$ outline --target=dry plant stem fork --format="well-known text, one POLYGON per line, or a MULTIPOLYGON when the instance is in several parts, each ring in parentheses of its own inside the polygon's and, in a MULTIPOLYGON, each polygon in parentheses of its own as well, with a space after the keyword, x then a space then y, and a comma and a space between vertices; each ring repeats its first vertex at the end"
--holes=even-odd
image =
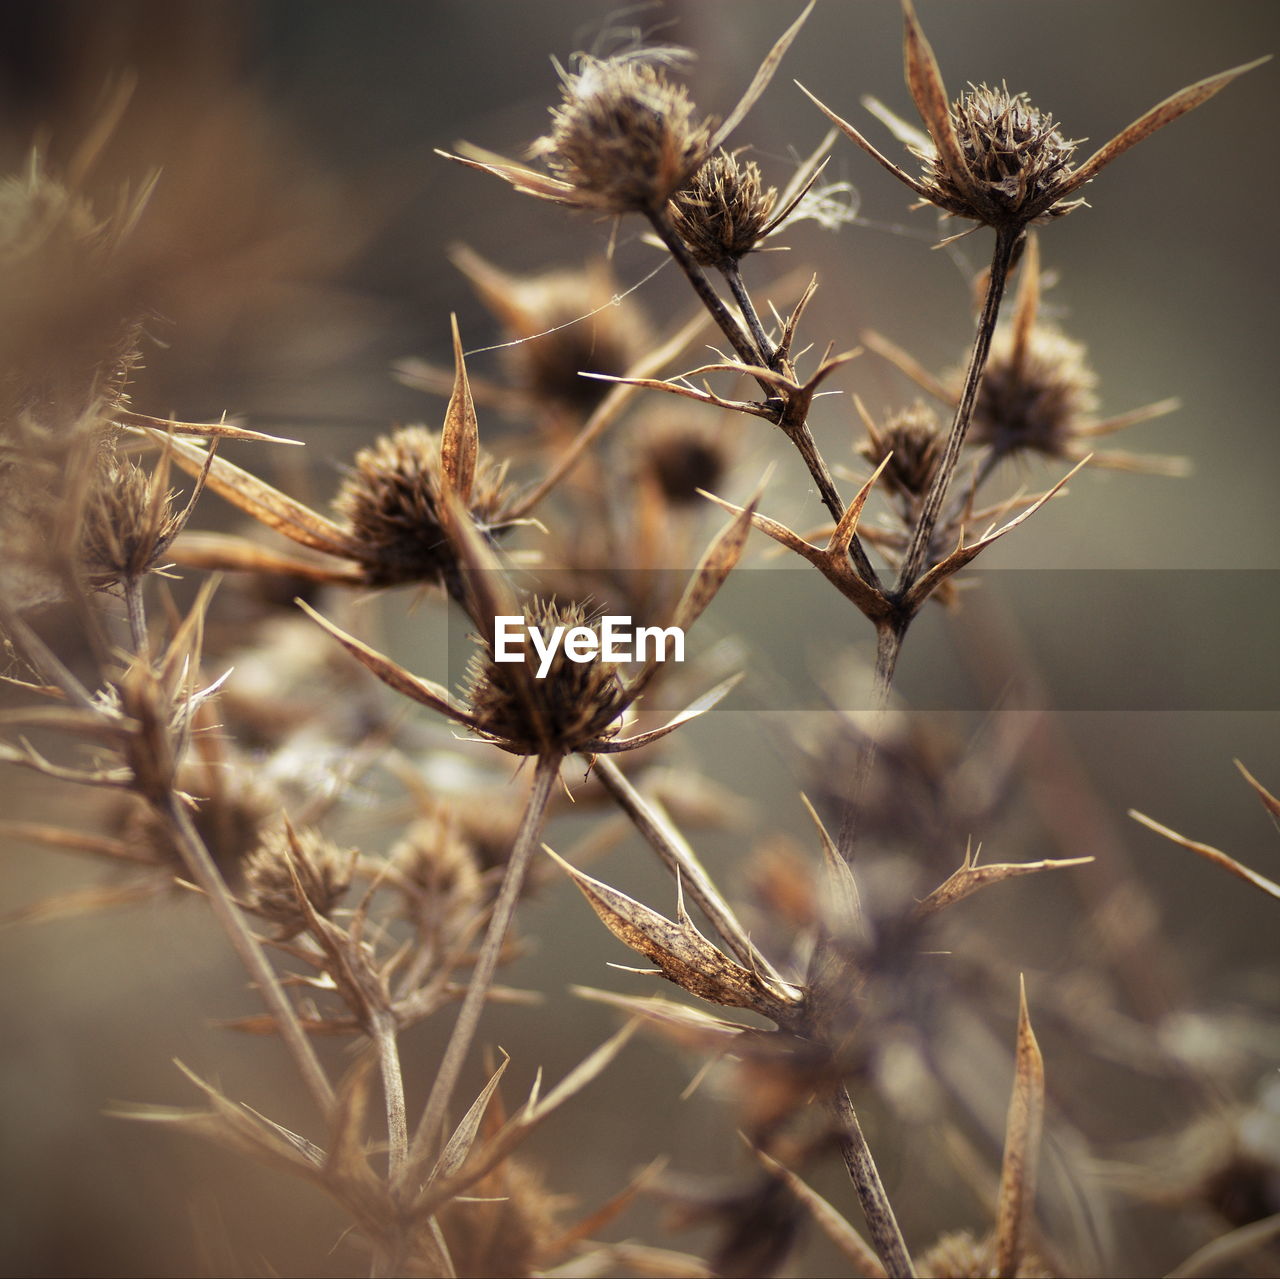
POLYGON ((473 1041, 532 855, 536 847, 562 757, 557 752, 539 755, 530 795, 472 977, 413 1140, 411 1165, 416 1165, 441 1134, 451 1099, 473 1041))
MULTIPOLYGON (((1025 229, 1017 225, 997 228, 991 267, 965 380, 945 450, 932 485, 927 495, 905 556, 894 594, 900 608, 905 608, 910 591, 923 574, 934 531, 951 483, 968 430, 977 393, 985 367, 1006 283, 1016 249, 1025 229)), ((898 648, 911 618, 909 614, 900 620, 898 644, 880 660, 892 661, 882 672, 886 684, 891 681, 898 648)))
MULTIPOLYGON (((725 268, 725 277, 751 329, 750 335, 728 309, 671 224, 664 210, 647 214, 653 229, 684 272, 698 296, 741 360, 748 365, 773 369, 778 360, 778 352, 769 341, 735 263, 725 268)), ((785 407, 778 402, 776 388, 758 378, 759 386, 769 400, 780 408, 778 424, 799 452, 819 492, 822 502, 838 524, 846 508, 806 421, 786 422, 785 407)), ((877 576, 856 535, 850 545, 850 555, 857 571, 869 583, 876 584, 877 576)))
POLYGON ((903 642, 921 602, 912 600, 912 591, 924 572, 934 533, 956 471, 986 363, 1010 269, 1025 228, 1017 225, 997 228, 992 263, 963 387, 942 459, 916 524, 895 586, 889 597, 896 608, 877 626, 877 650, 871 726, 855 768, 841 825, 839 847, 847 861, 851 858, 856 837, 857 816, 874 762, 879 721, 886 706, 903 642))

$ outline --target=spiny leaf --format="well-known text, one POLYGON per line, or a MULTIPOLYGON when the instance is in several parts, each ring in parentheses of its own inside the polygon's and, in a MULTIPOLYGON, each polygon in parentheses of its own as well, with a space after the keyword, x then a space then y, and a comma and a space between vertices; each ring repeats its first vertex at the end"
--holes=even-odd
POLYGON ((509 1056, 504 1056, 504 1060, 495 1070, 452 1134, 429 1176, 428 1181, 452 1175, 463 1163, 470 1153, 490 1102, 510 1062, 509 1056))
POLYGON ((814 7, 815 0, 811 0, 798 19, 783 33, 765 58, 739 102, 713 136, 708 145, 708 150, 712 152, 719 148, 746 115, 770 82, 779 64, 814 7))
POLYGON ((852 1265, 856 1274, 865 1279, 885 1279, 885 1271, 876 1254, 851 1223, 822 1196, 792 1171, 754 1145, 750 1145, 751 1151, 766 1170, 785 1185, 799 1202, 807 1209, 817 1225, 852 1265))
POLYGON ((1249 868, 1223 852, 1209 845, 1189 839, 1135 810, 1129 810, 1129 816, 1148 828, 1251 884, 1273 898, 1280 899, 1280 885, 1249 868))
POLYGON ((294 602, 339 642, 376 676, 390 687, 417 702, 474 728, 475 722, 471 715, 452 701, 447 689, 412 674, 396 663, 334 625, 301 599, 294 602))
POLYGON ((1047 859, 1026 863, 1000 863, 985 865, 977 865, 977 852, 966 851, 962 866, 915 907, 917 917, 923 918, 960 901, 987 886, 1011 878, 1047 870, 1060 869, 1088 864, 1096 860, 1091 856, 1066 859, 1047 859))
POLYGON ((701 998, 720 1005, 749 1008, 775 1018, 783 1011, 780 1001, 755 974, 733 961, 702 935, 679 905, 679 921, 673 921, 612 887, 581 872, 544 846, 545 851, 555 860, 578 887, 607 928, 626 945, 655 962, 664 977, 701 998))
POLYGON ((1034 1216, 1036 1174, 1044 1111, 1044 1064, 1029 1018, 1024 981, 1020 979, 1020 1002, 1015 1063, 1015 1081, 1008 1114, 995 1230, 996 1274, 1017 1275, 1022 1260, 1025 1244, 1034 1216))
POLYGON ((1236 760, 1236 766, 1249 784, 1256 792, 1267 810, 1275 821, 1280 825, 1280 801, 1259 782, 1240 761, 1236 760))
POLYGON ((445 412, 441 441, 441 467, 444 478, 464 506, 470 502, 478 454, 478 422, 466 370, 456 315, 451 315, 451 326, 455 371, 453 391, 445 412))
POLYGON ((651 743, 669 734, 682 725, 714 708, 741 680, 742 674, 736 674, 708 691, 696 699, 661 727, 625 738, 604 740, 587 744, 583 751, 607 754, 628 751, 651 743))
POLYGON ((1061 195, 1066 195, 1082 186, 1122 153, 1181 116, 1202 104, 1239 76, 1269 61, 1271 54, 1199 81, 1174 93, 1150 109, 1100 148, 1073 172, 1061 195))
POLYGON ((936 58, 916 16, 911 0, 903 0, 904 18, 904 60, 907 85, 938 152, 941 163, 957 184, 972 183, 972 176, 953 124, 949 99, 936 58))

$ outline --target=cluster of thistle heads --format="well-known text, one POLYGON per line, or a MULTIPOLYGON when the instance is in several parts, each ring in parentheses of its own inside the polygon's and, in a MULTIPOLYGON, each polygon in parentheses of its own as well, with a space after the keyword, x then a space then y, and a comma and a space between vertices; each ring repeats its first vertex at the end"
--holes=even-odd
MULTIPOLYGON (((627 305, 603 262, 519 278, 464 248, 454 259, 510 341, 504 378, 473 382, 455 321, 452 369, 409 360, 401 379, 447 398, 438 426, 403 425, 356 452, 328 509, 319 509, 218 451, 287 445, 232 423, 186 423, 139 414, 129 399, 145 324, 146 189, 104 215, 39 161, 1 186, 0 615, 18 706, 6 718, 33 733, 0 746, 0 760, 103 794, 94 828, 9 823, 16 838, 93 853, 125 874, 98 892, 40 902, 14 915, 28 920, 178 889, 206 898, 267 1004, 238 1027, 280 1037, 321 1116, 313 1138, 288 1130, 196 1079, 204 1109, 130 1113, 197 1133, 322 1188, 344 1208, 379 1274, 766 1274, 784 1265, 801 1223, 812 1220, 859 1274, 1069 1274, 1088 1242, 1037 1219, 1036 1170, 1046 1110, 1044 1067, 1024 990, 1014 1033, 1014 1085, 995 1164, 949 1113, 966 1098, 944 1065, 942 1039, 1009 996, 1009 976, 957 906, 1003 880, 1090 863, 1091 856, 989 863, 951 840, 994 818, 1023 740, 998 740, 982 762, 884 712, 874 731, 841 716, 806 743, 816 857, 765 840, 750 863, 755 906, 734 904, 703 869, 684 829, 735 824, 745 803, 688 769, 678 785, 661 742, 728 694, 734 680, 708 681, 683 712, 653 726, 644 698, 672 675, 656 660, 626 664, 556 654, 543 673, 495 654, 498 617, 543 629, 597 627, 602 602, 685 631, 707 612, 758 530, 811 564, 874 625, 882 702, 911 622, 929 598, 952 602, 959 571, 1061 490, 986 500, 1010 457, 1177 472, 1177 461, 1091 452, 1093 439, 1172 409, 1170 400, 1105 419, 1083 344, 1041 317, 1041 250, 1035 230, 1085 206, 1084 188, 1125 150, 1230 84, 1241 67, 1172 94, 1087 158, 1023 95, 981 85, 952 100, 909 0, 903 0, 907 81, 924 130, 868 103, 919 164, 905 170, 814 97, 835 130, 779 191, 730 139, 767 86, 810 10, 789 27, 725 121, 701 116, 679 76, 689 58, 674 48, 578 59, 526 167, 468 146, 456 159, 530 195, 609 219, 636 216, 693 287, 689 320, 665 334, 627 305), (934 374, 880 332, 859 339, 914 380, 924 397, 875 418, 857 399, 859 472, 826 464, 809 424, 816 393, 857 354, 827 355, 803 373, 812 283, 762 320, 742 265, 821 198, 823 166, 842 133, 940 214, 995 233, 973 348, 956 370, 934 374), (530 1133, 607 1070, 639 1023, 728 1072, 753 1164, 726 1189, 681 1182, 651 1168, 576 1225, 517 1150, 530 1133), (512 919, 530 886, 565 873, 611 933, 694 1001, 582 990, 628 1015, 629 1024, 550 1092, 505 1109, 501 1064, 463 1107, 454 1104, 484 1015, 534 996, 495 981, 521 944, 512 919), (865 1105, 916 1132, 935 1126, 960 1162, 987 1176, 988 1225, 909 1248, 882 1183, 856 1116, 865 1105), (459 691, 415 673, 365 638, 371 601, 402 587, 464 621, 475 649, 459 691), (744 505, 726 500, 744 417, 763 419, 808 471, 828 522, 814 541, 763 513, 767 483, 744 505), (646 906, 580 867, 615 839, 611 821, 631 824, 672 873, 674 908, 646 906), (661 1194, 676 1219, 714 1225, 710 1256, 594 1239, 643 1191, 661 1194), (417 1124, 398 1056, 402 1032, 460 1009, 417 1124), (563 857, 539 848, 544 822, 574 805, 602 831, 563 857), (396 834, 379 850, 329 834, 381 794, 396 834), (190 521, 210 490, 254 521, 242 531, 195 531, 190 521), (528 444, 498 458, 480 442, 486 413, 521 419, 528 444), (801 1173, 841 1155, 853 1184, 838 1210, 801 1173), (363 1047, 341 1080, 315 1046, 331 1036, 363 1047), (491 748, 533 763, 528 798, 493 761, 491 748), (672 374, 714 327, 715 358, 672 374), (695 559, 677 592, 661 570, 695 559), (405 699, 430 711, 429 724, 404 716, 405 699), (175 466, 194 479, 186 496, 171 483, 175 466)), ((1276 1152, 1248 1144, 1267 1102, 1201 1114, 1217 1141, 1198 1173, 1130 1189, 1217 1212, 1223 1234, 1275 1213, 1276 1152)), ((1041 992, 1042 1015, 1148 1079, 1201 1070, 1198 1088, 1227 1087, 1127 1013, 1091 1021, 1072 997, 1041 992)), ((1090 974, 1105 1002, 1122 1000, 1126 973, 1105 970, 1121 944, 1103 928, 1090 974)), ((1280 887, 1225 854, 1139 819, 1275 897, 1280 887)), ((1049 1122, 1074 1142, 1068 1103, 1049 1122)), ((1280 804, 1249 777, 1273 817, 1280 804)))

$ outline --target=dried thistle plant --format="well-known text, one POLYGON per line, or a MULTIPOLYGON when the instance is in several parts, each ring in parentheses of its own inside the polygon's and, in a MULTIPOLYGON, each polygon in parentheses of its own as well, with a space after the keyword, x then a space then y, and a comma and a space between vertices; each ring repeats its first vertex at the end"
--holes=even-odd
MULTIPOLYGON (((777 150, 739 137, 807 23, 835 20, 810 4, 784 31, 723 123, 695 106, 692 55, 667 44, 575 56, 526 167, 468 145, 450 158, 539 200, 603 220, 612 245, 674 260, 700 313, 657 332, 623 294, 630 269, 582 247, 574 265, 509 270, 466 248, 451 253, 505 345, 505 378, 489 379, 452 322, 452 369, 402 361, 401 381, 448 397, 435 423, 367 429, 324 508, 264 479, 275 435, 142 414, 148 183, 104 214, 84 183, 123 97, 62 180, 42 160, 0 186, 0 252, 12 281, 0 308, 0 622, 6 663, 0 761, 84 802, 41 820, 5 818, 5 837, 85 856, 104 877, 5 912, 10 925, 130 906, 209 910, 262 1005, 222 1025, 249 1037, 265 1083, 274 1043, 300 1102, 287 1124, 183 1067, 198 1106, 117 1105, 114 1113, 210 1141, 324 1194, 339 1209, 343 1267, 381 1275, 753 1275, 801 1271, 809 1225, 861 1276, 1044 1275, 1133 1270, 1107 1223, 1129 1212, 1121 1196, 1210 1214, 1178 1274, 1252 1262, 1274 1248, 1274 1100, 1255 1087, 1267 1053, 1242 1041, 1235 1061, 1188 1046, 1200 1015, 1158 949, 1161 891, 1124 867, 1089 815, 1100 803, 1061 751, 1044 777, 1043 722, 1002 719, 981 743, 890 707, 908 634, 929 598, 963 606, 963 569, 1055 498, 1086 464, 1177 473, 1172 460, 1090 451, 1094 439, 1172 410, 1171 399, 1104 419, 1086 349, 1044 304, 1038 231, 1085 205, 1084 189, 1130 147, 1213 97, 1257 62, 1199 81, 1154 107, 1089 157, 1025 93, 983 83, 952 100, 911 0, 902 0, 906 81, 924 132, 867 102, 922 166, 909 174, 819 102, 834 131, 773 186, 777 150), (807 269, 766 287, 755 276, 778 234, 806 216, 841 131, 927 204, 995 234, 968 360, 940 377, 881 334, 943 323, 909 294, 864 333, 822 332, 807 269), (745 622, 725 598, 744 577, 753 528, 803 560, 870 622, 876 645, 869 714, 780 715, 782 749, 803 754, 804 789, 780 766, 758 796, 738 753, 765 717, 708 716, 738 683, 762 703, 765 672, 738 659, 734 633, 777 628, 799 673, 818 623, 758 586, 745 622), (638 1026, 691 1074, 686 1106, 726 1106, 747 1148, 713 1153, 718 1181, 656 1162, 605 1187, 589 1142, 539 1163, 525 1143, 572 1102, 598 1140, 659 1157, 673 1106, 620 1060, 638 1026), (532 1018, 540 1054, 568 1009, 605 1010, 625 1023, 546 1089, 526 1035, 500 1061, 478 1050, 506 1039, 505 1009, 532 1018), (598 590, 665 632, 696 629, 687 684, 653 656, 608 656, 598 590), (252 610, 213 642, 220 571, 306 584, 288 618, 252 610), (854 336, 937 402, 878 407, 822 397, 868 368, 854 336), (576 941, 586 971, 630 949, 618 989, 540 981, 538 950, 559 961, 579 920, 605 927, 576 941), (457 691, 412 672, 445 666, 417 622, 468 628, 471 661, 457 691), (1166 1110, 1149 1142, 1119 1142, 1114 1072, 1166 1110), (297 547, 283 552, 204 524, 207 488, 297 547), (774 469, 744 498, 741 473, 772 446, 803 462, 804 507, 774 469), (1044 492, 1011 489, 1006 462, 1035 456, 1072 470, 1044 492), (667 1212, 639 1243, 630 1212, 651 1195, 667 1212), (710 688, 660 723, 658 692, 710 688), (492 410, 517 428, 486 451, 479 421, 492 410), (826 408, 839 405, 841 460, 831 463, 826 408), (224 439, 260 450, 241 466, 218 454, 224 439), (669 879, 656 891, 637 865, 652 853, 669 879), (1091 1184, 1099 1152, 1132 1165, 1091 1184), (726 350, 684 354, 713 325, 726 350), (405 627, 398 586, 424 586, 405 627), (669 1236, 694 1225, 705 1235, 687 1250, 669 1236), (1142 998, 1144 956, 1162 970, 1142 998)), ((1276 898, 1273 879, 1135 812, 1138 822, 1276 898)), ((821 692, 836 699, 859 634, 848 625, 821 692)), ((1274 1029, 1275 1008, 1259 997, 1246 1014, 1257 1045, 1274 1029)), ((1272 818, 1278 801, 1245 773, 1272 818)))

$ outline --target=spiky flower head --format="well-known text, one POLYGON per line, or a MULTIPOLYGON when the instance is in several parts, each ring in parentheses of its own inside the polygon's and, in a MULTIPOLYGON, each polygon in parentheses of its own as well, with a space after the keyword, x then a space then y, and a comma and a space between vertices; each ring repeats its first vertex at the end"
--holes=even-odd
POLYGON ((983 85, 971 88, 952 103, 950 110, 952 125, 968 172, 961 176, 932 148, 921 154, 927 200, 955 216, 973 218, 992 226, 1022 226, 1033 219, 1059 217, 1084 203, 1083 199, 1054 202, 1054 193, 1067 175, 1077 143, 1064 137, 1051 116, 1034 107, 1025 93, 1010 94, 1006 87, 994 88, 983 85))
MULTIPOLYGON (((387 586, 416 582, 443 582, 447 587, 457 574, 457 560, 443 525, 441 435, 419 425, 402 428, 360 451, 333 504, 346 527, 370 585, 387 586)), ((478 457, 469 507, 480 528, 489 529, 501 522, 501 513, 511 492, 506 482, 506 467, 482 452, 478 457)))
POLYGON ((105 588, 122 581, 137 580, 159 565, 163 555, 185 524, 189 510, 176 507, 177 492, 167 487, 167 466, 152 473, 126 459, 112 458, 94 486, 84 514, 81 535, 83 562, 91 584, 105 588))
POLYGON ((564 605, 535 597, 523 606, 523 625, 537 628, 548 640, 559 626, 564 636, 543 678, 528 678, 540 661, 527 635, 523 636, 524 662, 496 662, 488 651, 475 654, 468 670, 470 710, 480 731, 504 749, 520 755, 539 755, 553 751, 565 754, 617 734, 617 721, 630 700, 615 665, 596 656, 584 661, 573 661, 566 653, 568 638, 575 628, 585 628, 599 635, 599 626, 581 605, 564 605))
POLYGON ((736 262, 754 249, 772 227, 771 220, 777 200, 777 188, 765 186, 758 166, 752 161, 741 162, 732 153, 720 151, 697 170, 688 186, 681 189, 671 199, 669 212, 672 226, 700 265, 718 267, 736 262))
POLYGON ((1212 97, 1233 80, 1268 59, 1264 58, 1194 83, 1158 103, 1078 165, 1070 164, 1075 145, 1060 133, 1052 118, 1031 106, 1025 95, 981 86, 953 101, 947 92, 937 60, 916 15, 912 0, 901 0, 904 17, 904 57, 907 85, 928 134, 901 120, 873 98, 863 100, 926 165, 920 178, 907 173, 873 146, 860 132, 804 90, 824 114, 859 146, 922 199, 954 215, 973 219, 1014 237, 1030 225, 1061 216, 1086 203, 1077 193, 1119 155, 1212 97))
POLYGON ((664 415, 645 434, 640 456, 641 471, 655 483, 665 499, 674 506, 688 506, 702 501, 698 491, 716 491, 729 462, 727 451, 722 441, 696 421, 664 415))
MULTIPOLYGON (((996 1251, 993 1238, 979 1240, 967 1231, 958 1231, 941 1236, 920 1259, 918 1273, 925 1279, 977 1279, 1000 1272, 996 1270, 996 1251)), ((1051 1279, 1052 1272, 1035 1255, 1024 1255, 1017 1269, 1018 1279, 1051 1279)))
POLYGON ((868 438, 859 448, 860 454, 876 467, 889 458, 889 462, 882 474, 882 482, 892 491, 910 499, 921 498, 929 491, 942 456, 945 440, 940 431, 937 415, 918 399, 913 405, 890 416, 882 427, 876 428, 868 421, 868 438))
POLYGON ((1013 326, 997 330, 976 400, 969 439, 972 444, 989 447, 1001 456, 1034 453, 1057 459, 1074 457, 1073 442, 1097 405, 1097 377, 1088 364, 1084 345, 1049 325, 1036 324, 1021 342, 1013 326))
POLYGON ((664 64, 687 57, 681 50, 646 50, 602 59, 582 55, 577 72, 562 74, 562 102, 552 109, 552 131, 533 145, 533 155, 542 157, 555 177, 572 189, 572 202, 610 214, 657 212, 705 161, 711 150, 715 121, 696 118, 695 107, 686 90, 669 79, 664 64))
POLYGON ((245 866, 247 904, 251 910, 276 926, 278 939, 294 937, 307 926, 308 917, 299 893, 317 914, 328 918, 350 886, 354 864, 354 854, 342 852, 316 831, 308 829, 297 831, 287 823, 267 831, 245 866))

